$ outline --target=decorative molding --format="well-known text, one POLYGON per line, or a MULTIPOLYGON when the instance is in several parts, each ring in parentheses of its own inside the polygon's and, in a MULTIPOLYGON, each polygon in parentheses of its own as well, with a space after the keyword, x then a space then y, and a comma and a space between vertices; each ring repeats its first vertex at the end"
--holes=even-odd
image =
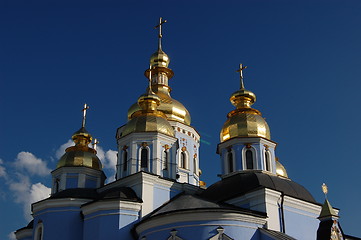
MULTIPOLYGON (((322 207, 320 205, 308 202, 302 200, 287 196, 284 196, 284 205, 285 207, 289 207, 303 211, 310 212, 308 213, 314 214, 318 216, 320 214, 321 210, 322 207)), ((298 213, 300 213, 301 212, 296 212, 298 213)), ((293 211, 295 212, 297 211, 293 211)))
POLYGON ((142 204, 137 202, 135 202, 119 201, 118 199, 111 201, 99 201, 91 203, 81 207, 82 211, 85 216, 93 213, 101 211, 114 210, 125 210, 136 211, 140 211, 141 209, 142 204))
POLYGON ((136 230, 138 234, 150 229, 164 225, 180 223, 181 222, 185 222, 204 221, 208 222, 217 221, 227 221, 240 222, 244 222, 262 225, 266 224, 266 220, 260 217, 248 215, 241 213, 227 212, 216 210, 212 212, 208 210, 195 210, 191 212, 177 212, 158 217, 152 218, 148 221, 142 223, 137 226, 136 230))
POLYGON ((33 214, 34 214, 42 210, 51 208, 70 207, 79 207, 84 204, 89 202, 93 200, 91 199, 85 199, 67 198, 64 198, 60 199, 46 199, 32 204, 32 210, 33 214))
POLYGON ((212 237, 208 239, 211 240, 235 240, 224 233, 224 229, 220 226, 216 229, 218 233, 212 237))

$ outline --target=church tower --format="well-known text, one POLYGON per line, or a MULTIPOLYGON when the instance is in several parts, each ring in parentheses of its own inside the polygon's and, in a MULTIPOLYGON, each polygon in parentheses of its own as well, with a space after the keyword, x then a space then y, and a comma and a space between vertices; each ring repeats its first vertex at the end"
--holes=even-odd
POLYGON ((339 221, 338 222, 339 217, 337 213, 333 208, 327 198, 328 189, 325 183, 323 183, 322 188, 323 191, 325 195, 325 200, 318 218, 320 222, 319 227, 317 231, 317 240, 344 240, 344 235, 340 226, 339 221))
POLYGON ((171 97, 170 93, 171 89, 167 82, 175 75, 169 67, 170 59, 166 53, 162 50, 162 25, 167 21, 160 18, 159 24, 156 26, 159 30, 157 51, 150 56, 150 68, 145 71, 145 75, 151 83, 146 92, 152 92, 154 103, 158 101, 159 103, 156 109, 152 109, 153 113, 145 118, 143 113, 142 121, 140 118, 140 111, 150 111, 143 107, 139 100, 128 109, 128 123, 121 127, 117 131, 118 156, 117 169, 117 179, 123 178, 139 171, 143 171, 150 172, 163 177, 173 179, 182 183, 189 183, 198 186, 200 173, 199 166, 199 150, 200 136, 194 128, 190 125, 191 119, 189 112, 181 103, 171 97), (148 155, 150 166, 140 165, 146 154, 148 155), (137 123, 137 131, 130 130, 131 125, 137 123))
POLYGON ((230 174, 238 171, 251 170, 261 170, 273 174, 278 174, 287 178, 287 174, 283 166, 276 160, 275 153, 276 143, 271 140, 269 126, 259 111, 251 107, 256 102, 256 95, 245 88, 243 80, 243 70, 247 68, 241 65, 238 71, 240 74, 240 89, 232 94, 230 98, 231 103, 237 108, 227 114, 227 119, 223 126, 220 135, 221 142, 218 146, 217 153, 220 154, 222 165, 222 175, 230 174))
POLYGON ((92 141, 92 136, 85 128, 86 112, 89 107, 85 103, 83 110, 83 119, 81 128, 73 134, 72 139, 76 145, 67 148, 64 155, 59 160, 56 168, 52 173, 52 195, 65 189, 78 188, 98 188, 104 185, 105 175, 102 169, 102 163, 96 155, 97 154, 96 147, 97 142, 94 143, 94 148, 89 147, 92 141))

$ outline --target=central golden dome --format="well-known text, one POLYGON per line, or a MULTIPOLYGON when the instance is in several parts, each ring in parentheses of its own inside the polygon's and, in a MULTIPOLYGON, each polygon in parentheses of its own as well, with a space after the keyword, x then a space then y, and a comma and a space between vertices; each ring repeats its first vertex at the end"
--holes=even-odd
MULTIPOLYGON (((153 87, 153 90, 157 95, 160 99, 160 104, 157 109, 159 111, 163 112, 166 116, 167 120, 171 120, 176 121, 183 123, 187 125, 190 125, 191 121, 191 117, 187 109, 178 101, 174 99, 168 94, 163 91, 169 91, 166 89, 154 89, 153 87)), ((141 109, 137 102, 129 108, 128 113, 128 119, 132 119, 131 118, 133 114, 141 109)))
POLYGON ((256 100, 256 95, 252 92, 244 88, 242 76, 241 74, 241 89, 232 94, 230 98, 231 103, 236 107, 236 109, 227 114, 227 120, 224 124, 220 134, 220 141, 223 142, 236 137, 262 137, 270 140, 270 131, 269 127, 267 123, 258 110, 251 108, 251 106, 256 100))
POLYGON ((145 94, 139 97, 137 105, 140 109, 131 114, 131 119, 124 127, 122 131, 122 136, 128 135, 128 134, 136 132, 157 132, 165 134, 171 136, 175 135, 174 131, 172 127, 166 119, 166 115, 162 112, 157 110, 161 100, 158 96, 151 92, 147 93, 149 94, 145 94))
POLYGON ((88 133, 84 127, 83 127, 73 134, 72 138, 75 143, 75 146, 68 147, 65 151, 66 152, 60 159, 57 164, 57 168, 64 167, 88 167, 97 170, 102 170, 102 165, 100 159, 96 155, 97 151, 95 149, 88 147, 92 140, 92 136, 88 133))
MULTIPOLYGON (((191 117, 188 111, 184 106, 184 105, 170 96, 171 89, 168 85, 168 80, 172 78, 174 74, 172 70, 168 67, 170 60, 167 54, 159 47, 155 53, 151 55, 150 60, 150 69, 145 70, 145 76, 150 79, 152 79, 151 86, 152 90, 160 99, 160 104, 157 109, 165 114, 167 120, 177 121, 185 124, 190 125, 191 121, 191 117)), ((128 110, 128 119, 130 120, 133 114, 141 109, 138 103, 134 103, 128 110)))

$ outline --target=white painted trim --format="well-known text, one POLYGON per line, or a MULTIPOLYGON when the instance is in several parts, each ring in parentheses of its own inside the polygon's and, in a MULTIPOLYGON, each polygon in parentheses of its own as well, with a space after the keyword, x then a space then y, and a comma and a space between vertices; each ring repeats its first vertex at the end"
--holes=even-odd
POLYGON ((99 192, 101 192, 114 187, 131 187, 131 188, 138 185, 151 184, 156 184, 162 186, 171 190, 172 192, 171 187, 173 190, 181 191, 185 191, 188 193, 194 193, 200 190, 200 188, 196 186, 190 184, 184 183, 180 183, 166 179, 164 179, 159 176, 155 175, 145 172, 138 172, 134 174, 121 179, 106 185, 99 189, 99 192))
POLYGON ((33 214, 45 209, 63 207, 79 207, 84 204, 88 202, 92 201, 92 199, 85 199, 67 198, 64 198, 60 199, 46 199, 32 204, 32 210, 33 214))
POLYGON ((247 146, 244 146, 242 149, 242 162, 243 170, 254 170, 259 169, 257 162, 258 162, 257 160, 258 158, 256 149, 252 146, 251 145, 248 149, 247 146), (252 152, 253 169, 249 169, 247 168, 246 159, 246 153, 248 150, 252 152))
POLYGON ((109 213, 97 214, 93 216, 87 217, 84 218, 84 221, 90 220, 98 217, 109 216, 115 215, 130 216, 138 218, 139 216, 139 214, 135 214, 123 213, 118 212, 116 213, 109 213))
POLYGON ((264 158, 263 160, 264 168, 263 170, 271 172, 273 172, 273 160, 271 152, 264 147, 263 148, 263 158, 264 158), (267 168, 267 161, 266 161, 267 159, 266 154, 268 157, 268 164, 270 169, 268 171, 267 168))
POLYGON ((81 207, 82 211, 85 216, 93 213, 101 211, 114 210, 125 210, 136 211, 140 211, 141 209, 142 204, 137 202, 132 202, 124 201, 115 200, 111 201, 99 201, 92 203, 86 205, 81 207))
MULTIPOLYGON (((218 227, 219 225, 219 223, 209 224, 210 223, 206 224, 198 224, 180 225, 176 226, 177 229, 185 228, 189 227, 210 226, 218 227)), ((222 226, 240 227, 241 228, 257 229, 259 228, 258 226, 256 227, 246 225, 238 224, 222 224, 222 226)), ((168 231, 172 229, 174 229, 174 227, 166 227, 168 228, 163 228, 155 230, 148 232, 147 231, 147 235, 149 235, 155 233, 164 231, 168 231)), ((140 233, 137 232, 138 236, 140 233)))
POLYGON ((140 224, 136 228, 137 233, 139 234, 147 230, 164 225, 169 224, 173 224, 182 222, 205 221, 232 221, 245 222, 263 225, 267 222, 264 218, 247 215, 242 213, 224 212, 211 212, 208 210, 195 210, 191 212, 176 212, 172 214, 165 215, 153 218, 150 220, 140 224))
POLYGON ((39 213, 33 214, 32 213, 33 217, 37 217, 42 215, 46 213, 51 213, 66 212, 81 212, 80 208, 76 210, 72 209, 55 210, 46 210, 39 213))
MULTIPOLYGON (((149 146, 140 146, 138 149, 138 160, 137 158, 138 169, 142 171, 142 170, 145 171, 151 172, 151 156, 150 154, 151 150, 149 146), (141 153, 143 149, 146 149, 147 151, 147 168, 143 168, 141 165, 141 157, 142 157, 141 153)), ((153 145, 153 142, 152 143, 153 145)))
MULTIPOLYGON (((298 199, 287 196, 284 196, 284 207, 289 207, 300 210, 309 212, 318 216, 320 214, 322 206, 308 202, 298 199)), ((299 213, 298 211, 297 213, 299 213)))
POLYGON ((34 232, 34 240, 43 240, 44 238, 44 226, 42 222, 38 222, 34 232))
POLYGON ((189 172, 189 153, 186 149, 186 151, 182 151, 180 147, 178 155, 178 159, 177 164, 178 162, 178 168, 184 170, 188 170, 189 172), (181 167, 182 166, 181 162, 182 158, 182 153, 184 153, 185 157, 185 166, 181 167))

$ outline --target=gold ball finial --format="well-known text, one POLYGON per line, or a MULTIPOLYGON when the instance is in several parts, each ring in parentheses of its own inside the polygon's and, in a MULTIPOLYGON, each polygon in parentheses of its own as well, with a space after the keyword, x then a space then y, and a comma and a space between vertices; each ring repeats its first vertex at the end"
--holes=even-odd
POLYGON ((324 183, 323 183, 321 187, 322 187, 322 190, 325 195, 326 200, 327 199, 328 189, 327 185, 324 183))

